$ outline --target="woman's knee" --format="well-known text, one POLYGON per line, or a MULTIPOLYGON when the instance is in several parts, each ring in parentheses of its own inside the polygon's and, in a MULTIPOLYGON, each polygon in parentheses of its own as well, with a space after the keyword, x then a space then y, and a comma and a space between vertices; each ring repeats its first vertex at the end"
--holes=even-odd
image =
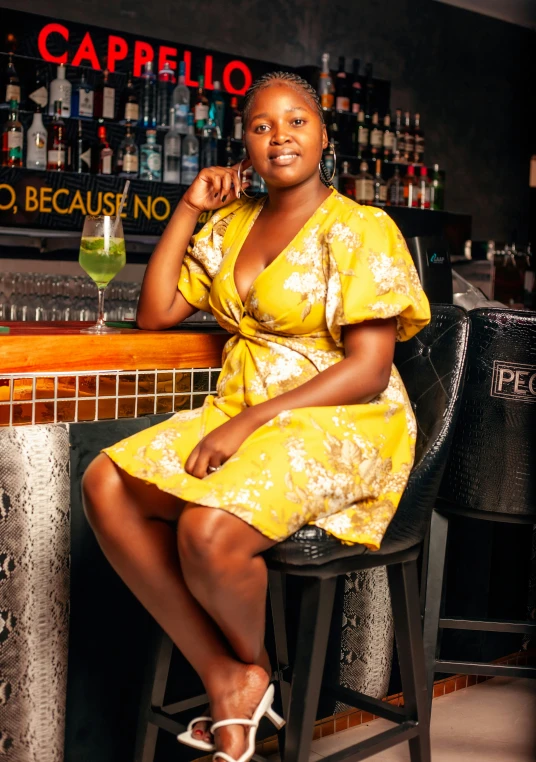
POLYGON ((85 514, 91 526, 95 529, 102 526, 111 512, 118 496, 118 492, 122 487, 121 478, 114 464, 105 454, 101 453, 91 462, 84 474, 82 481, 82 495, 85 514))
POLYGON ((180 516, 178 524, 178 547, 181 560, 183 564, 192 567, 200 568, 206 571, 218 569, 225 566, 225 559, 230 549, 229 540, 228 514, 222 511, 202 506, 187 505, 180 516))

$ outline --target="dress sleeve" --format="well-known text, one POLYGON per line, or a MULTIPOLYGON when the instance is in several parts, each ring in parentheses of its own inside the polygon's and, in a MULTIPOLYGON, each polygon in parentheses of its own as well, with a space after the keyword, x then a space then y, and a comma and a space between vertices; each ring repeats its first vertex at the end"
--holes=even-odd
POLYGON ((178 289, 190 304, 200 310, 210 312, 209 297, 212 281, 219 270, 224 254, 224 238, 228 227, 237 210, 243 205, 243 201, 235 201, 214 213, 210 219, 197 234, 193 236, 185 254, 179 278, 178 289))
POLYGON ((327 327, 338 346, 342 346, 341 326, 360 323, 372 319, 397 317, 397 340, 402 341, 410 339, 430 321, 430 307, 403 237, 396 225, 384 211, 370 207, 356 207, 347 218, 332 225, 326 237, 329 251, 329 268, 326 307, 327 327))

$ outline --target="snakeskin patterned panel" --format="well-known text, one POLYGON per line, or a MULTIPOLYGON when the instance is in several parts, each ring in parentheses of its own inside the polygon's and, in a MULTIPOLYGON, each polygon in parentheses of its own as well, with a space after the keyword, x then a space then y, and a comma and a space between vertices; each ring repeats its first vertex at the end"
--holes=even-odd
MULTIPOLYGON (((343 614, 339 681, 340 685, 376 698, 382 698, 387 695, 392 663, 394 636, 394 629, 386 567, 379 567, 351 573, 345 576, 344 585, 343 614)), ((351 708, 337 701, 335 712, 345 711, 351 708)))
POLYGON ((69 448, 67 427, 57 426, 30 426, 0 430, 0 705, 2 709, 0 723, 0 757, 8 762, 60 762, 63 758, 67 672, 69 580, 69 448))

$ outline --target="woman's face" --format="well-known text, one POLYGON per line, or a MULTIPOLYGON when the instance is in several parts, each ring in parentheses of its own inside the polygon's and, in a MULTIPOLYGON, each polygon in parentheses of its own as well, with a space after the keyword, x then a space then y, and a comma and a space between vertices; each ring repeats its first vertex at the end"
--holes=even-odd
POLYGON ((289 187, 298 185, 316 176, 320 183, 318 167, 324 149, 328 144, 326 129, 322 123, 314 104, 300 88, 276 81, 258 92, 252 103, 244 137, 247 151, 254 168, 265 181, 268 187, 289 187))

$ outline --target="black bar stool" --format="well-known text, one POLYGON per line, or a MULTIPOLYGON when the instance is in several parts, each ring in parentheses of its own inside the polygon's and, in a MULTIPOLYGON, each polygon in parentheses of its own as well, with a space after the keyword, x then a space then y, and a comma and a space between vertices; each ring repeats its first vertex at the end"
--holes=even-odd
MULTIPOLYGON (((331 762, 341 761, 349 756, 357 762, 403 741, 409 740, 412 762, 430 762, 429 718, 416 563, 429 522, 455 424, 464 377, 469 325, 466 311, 451 305, 433 305, 431 323, 412 340, 396 345, 395 363, 403 379, 416 414, 418 429, 415 465, 403 497, 379 551, 371 552, 363 546, 344 545, 313 525, 304 527, 287 540, 271 549, 265 556, 270 572, 269 594, 282 705, 288 725, 279 733, 282 762, 308 762, 328 642, 337 577, 352 571, 387 565, 405 704, 403 709, 333 684, 323 687, 336 699, 397 723, 397 727, 325 759, 331 762), (290 682, 284 599, 284 574, 301 578, 302 585, 297 653, 290 682)), ((163 635, 147 682, 138 728, 135 762, 153 762, 158 728, 175 734, 186 728, 176 714, 206 703, 206 695, 168 705, 164 703, 173 646, 163 635)))
POLYGON ((455 515, 488 521, 535 524, 536 519, 536 313, 503 309, 478 309, 470 312, 471 332, 468 356, 468 371, 462 397, 462 404, 448 462, 431 522, 425 591, 424 640, 429 698, 436 672, 518 677, 536 677, 536 669, 529 667, 440 660, 440 636, 444 629, 471 630, 536 634, 536 622, 444 617, 444 574, 449 518, 455 515))
POLYGON ((319 528, 307 526, 265 554, 270 571, 270 592, 283 705, 288 725, 279 733, 282 762, 308 762, 321 687, 339 701, 397 723, 394 728, 326 757, 324 761, 362 760, 404 741, 409 741, 412 762, 430 762, 429 718, 416 563, 429 522, 455 425, 464 375, 469 324, 466 313, 458 307, 437 305, 432 307, 432 323, 412 340, 397 345, 395 360, 415 410, 419 431, 415 464, 404 495, 379 551, 371 552, 363 546, 345 546, 319 528), (387 565, 405 706, 398 708, 335 684, 331 675, 329 684, 321 686, 337 577, 357 570, 387 565), (288 663, 281 576, 285 574, 301 577, 302 589, 296 653, 290 686, 286 676, 288 663))

